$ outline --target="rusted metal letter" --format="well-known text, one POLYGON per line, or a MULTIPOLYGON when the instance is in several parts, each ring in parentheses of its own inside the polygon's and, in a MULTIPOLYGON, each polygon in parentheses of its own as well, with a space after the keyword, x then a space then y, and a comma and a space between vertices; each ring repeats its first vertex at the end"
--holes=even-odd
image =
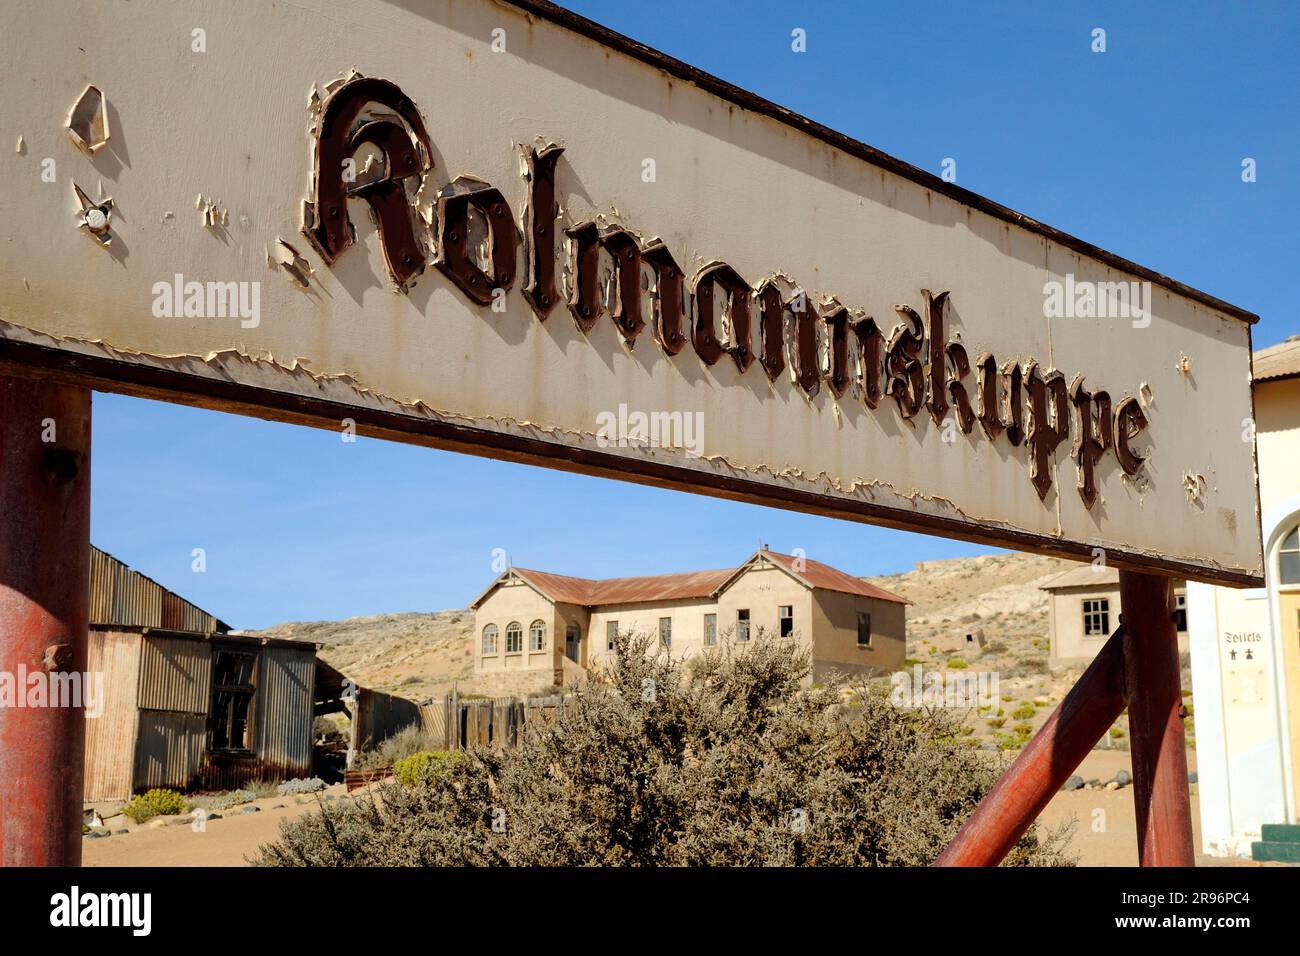
POLYGON ((810 307, 807 295, 801 290, 797 290, 787 305, 794 318, 794 364, 798 386, 811 398, 819 391, 821 379, 817 316, 810 307))
POLYGON ((973 430, 976 416, 963 380, 969 375, 971 369, 966 350, 960 343, 953 342, 946 345, 946 352, 952 367, 947 379, 947 388, 955 408, 959 427, 964 434, 968 434, 973 430))
POLYGON ((1007 362, 1002 368, 1001 374, 1006 383, 1006 402, 1003 419, 1008 440, 1014 446, 1019 446, 1024 439, 1023 415, 1024 411, 1023 380, 1023 370, 1017 362, 1007 362))
POLYGON ((587 334, 594 327, 602 312, 599 269, 600 238, 597 225, 591 221, 584 221, 565 231, 569 240, 570 292, 567 304, 580 330, 587 334))
POLYGON ((1137 399, 1130 396, 1121 400, 1116 407, 1115 414, 1114 438, 1116 457, 1126 474, 1131 475, 1135 474, 1145 460, 1132 451, 1128 443, 1148 426, 1148 420, 1137 399))
POLYGON ((557 145, 550 145, 540 150, 531 147, 525 151, 526 177, 529 182, 529 195, 524 214, 524 237, 527 277, 522 293, 538 317, 544 321, 549 315, 559 298, 555 280, 556 268, 555 224, 559 214, 555 181, 555 167, 564 148, 557 145))
POLYGON ((996 359, 992 354, 986 352, 979 356, 976 363, 979 371, 979 406, 978 419, 990 441, 995 441, 1005 428, 1000 413, 1000 405, 998 397, 998 385, 999 377, 996 359))
POLYGON ((785 368, 784 339, 785 319, 784 321, 785 305, 781 291, 773 280, 765 279, 755 292, 759 307, 760 354, 759 360, 770 381, 776 381, 785 368))
POLYGON ((1045 498, 1052 485, 1052 456, 1056 448, 1069 436, 1069 407, 1066 382, 1062 373, 1054 370, 1044 376, 1036 362, 1030 361, 1025 373, 1031 413, 1028 435, 1031 480, 1041 500, 1045 498))
POLYGON ((752 291, 747 283, 726 263, 714 262, 704 266, 692 280, 692 294, 694 301, 693 341, 697 352, 704 363, 711 366, 726 352, 730 353, 742 374, 755 361, 751 343, 750 299, 752 291), (722 317, 729 333, 727 347, 722 346, 714 321, 714 287, 720 287, 727 297, 722 317))
POLYGON ((415 104, 395 84, 382 79, 361 77, 344 83, 324 100, 315 145, 312 200, 307 205, 308 219, 302 229, 326 262, 332 263, 355 242, 355 231, 348 215, 347 200, 350 194, 366 200, 376 214, 385 261, 395 281, 402 286, 424 270, 425 253, 415 233, 413 210, 403 181, 414 176, 422 177, 432 166, 432 149, 427 129, 415 104), (364 144, 371 144, 383 151, 386 167, 383 175, 354 186, 346 179, 346 162, 364 144), (398 116, 407 126, 390 119, 372 120, 354 129, 357 120, 371 102, 380 105, 398 116))
POLYGON ((686 344, 685 326, 687 318, 684 274, 662 241, 654 240, 642 252, 642 258, 653 268, 655 275, 655 287, 652 305, 655 336, 662 349, 670 356, 678 354, 686 344))
POLYGON ((886 366, 889 379, 889 391, 898 404, 903 419, 911 419, 918 413, 925 400, 925 381, 924 364, 920 359, 924 338, 924 325, 919 315, 907 305, 896 305, 895 310, 904 321, 891 334, 886 350, 886 366))
POLYGON ((614 263, 616 299, 611 306, 612 318, 630 348, 634 347, 636 338, 645 325, 641 308, 641 245, 636 237, 621 227, 609 226, 601 232, 601 242, 614 263))
POLYGON ((872 316, 861 315, 850 320, 850 326, 856 338, 858 351, 858 381, 859 391, 866 404, 873 409, 877 408, 885 393, 884 378, 884 363, 885 347, 884 338, 872 316))
POLYGON ((1078 491, 1086 509, 1091 509, 1098 495, 1095 477, 1095 467, 1113 443, 1113 426, 1111 414, 1111 398, 1105 390, 1090 394, 1084 387, 1084 376, 1078 374, 1072 382, 1070 388, 1070 398, 1078 412, 1078 432, 1072 450, 1072 455, 1078 466, 1078 491), (1096 415, 1092 412, 1095 404, 1096 415))
POLYGON ((851 382, 849 367, 848 332, 850 315, 844 306, 834 303, 822 313, 821 318, 827 331, 829 351, 826 380, 833 395, 838 399, 847 391, 851 382))
POLYGON ((945 390, 946 367, 945 341, 943 312, 949 293, 945 291, 936 294, 922 289, 925 305, 928 352, 928 390, 926 402, 934 424, 939 425, 946 415, 949 407, 945 390))
POLYGON ((435 266, 477 304, 484 305, 491 303, 497 290, 508 291, 513 285, 517 251, 517 234, 510 209, 500 190, 480 181, 460 177, 440 191, 437 199, 440 239, 435 266), (471 206, 485 218, 488 228, 488 260, 492 273, 485 273, 470 254, 469 243, 471 206))

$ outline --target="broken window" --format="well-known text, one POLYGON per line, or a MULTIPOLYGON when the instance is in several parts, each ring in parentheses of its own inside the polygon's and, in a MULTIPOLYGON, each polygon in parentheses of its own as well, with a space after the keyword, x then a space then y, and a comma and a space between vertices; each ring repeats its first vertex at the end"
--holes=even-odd
POLYGON ((507 625, 506 634, 506 653, 509 654, 521 653, 523 648, 522 627, 519 622, 511 622, 507 625))
POLYGON ((251 714, 254 691, 253 675, 256 661, 255 654, 251 652, 228 650, 215 650, 212 668, 212 693, 209 720, 210 751, 251 751, 251 714))
POLYGON ((530 640, 529 645, 530 651, 542 651, 545 647, 546 627, 545 622, 539 619, 534 621, 530 626, 530 640))
POLYGON ((737 613, 737 624, 736 641, 748 641, 750 634, 750 613, 748 609, 739 609, 737 613))
POLYGON ((709 646, 714 646, 717 642, 717 617, 716 613, 709 613, 704 615, 704 645, 709 646))
POLYGON ((1187 598, 1185 593, 1175 595, 1175 605, 1173 615, 1176 631, 1182 633, 1187 632, 1187 598))
POLYGON ((1085 636, 1109 636, 1109 599, 1085 599, 1082 603, 1083 609, 1084 631, 1085 636))
POLYGON ((616 642, 618 631, 618 621, 609 621, 606 626, 607 636, 607 650, 611 651, 615 651, 616 642))
POLYGON ((666 648, 670 648, 672 640, 672 621, 670 617, 659 617, 658 627, 660 643, 666 648))
POLYGON ((792 636, 794 631, 793 606, 779 606, 779 635, 782 637, 788 637, 792 636))
POLYGON ((489 624, 484 627, 482 634, 482 655, 496 655, 498 651, 498 627, 494 624, 489 624))
POLYGON ((858 612, 857 627, 857 643, 859 647, 870 647, 872 639, 871 616, 870 612, 862 612, 858 612))

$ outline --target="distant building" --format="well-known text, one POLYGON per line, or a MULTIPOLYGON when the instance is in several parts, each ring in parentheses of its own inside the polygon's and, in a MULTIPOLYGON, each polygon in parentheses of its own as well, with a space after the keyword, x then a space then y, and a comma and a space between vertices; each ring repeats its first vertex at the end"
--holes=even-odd
POLYGON ((500 695, 541 691, 579 679, 608 656, 617 633, 649 633, 676 658, 685 658, 726 644, 743 645, 764 635, 795 637, 811 650, 814 681, 834 671, 850 674, 877 674, 896 670, 905 658, 905 598, 820 563, 763 549, 736 568, 654 576, 592 580, 518 568, 506 570, 470 605, 475 612, 475 675, 481 688, 500 695))
MULTIPOLYGON (((1256 443, 1266 581, 1265 588, 1241 590, 1192 583, 1188 588, 1202 839, 1205 853, 1295 861, 1300 853, 1300 692, 1300 336, 1253 354, 1253 367, 1256 443)), ((1253 516, 1235 516, 1239 534, 1255 535, 1253 516)), ((1243 438, 1249 439, 1248 423, 1243 423, 1243 438)))
MULTIPOLYGON (((1087 564, 1066 570, 1040 587, 1049 594, 1050 657, 1054 660, 1064 662, 1080 662, 1092 660, 1118 625, 1120 609, 1119 575, 1117 570, 1106 566, 1087 564)), ((1187 652, 1189 645, 1186 606, 1186 585, 1180 581, 1174 586, 1176 627, 1180 652, 1187 652)))
POLYGON ((317 697, 338 696, 338 672, 317 681, 316 644, 231 635, 226 624, 99 549, 92 549, 88 673, 102 676, 102 699, 86 721, 84 800, 120 799, 154 787, 232 789, 253 780, 278 780, 311 775, 313 734, 317 697))

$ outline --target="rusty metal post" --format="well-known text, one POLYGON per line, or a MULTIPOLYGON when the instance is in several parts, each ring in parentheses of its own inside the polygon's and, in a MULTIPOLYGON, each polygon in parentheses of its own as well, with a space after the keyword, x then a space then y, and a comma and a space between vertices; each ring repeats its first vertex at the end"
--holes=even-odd
POLYGON ((1142 866, 1195 866, 1184 735, 1179 654, 1172 612, 1172 581, 1166 577, 1136 572, 1120 571, 1122 617, 1126 634, 1125 668, 1128 697, 1131 754, 1140 862, 1142 866))
POLYGON ((71 706, 31 706, 39 700, 27 695, 30 674, 41 684, 51 672, 86 673, 89 599, 89 544, 91 393, 87 388, 0 376, 0 671, 10 682, 15 696, 0 706, 0 864, 7 866, 73 866, 80 865, 85 721, 82 698, 71 706))
POLYGON ((1125 638, 1122 627, 1108 641, 1069 693, 986 796, 933 865, 955 867, 996 866, 1024 834, 1052 798, 1125 708, 1124 688, 1125 638))

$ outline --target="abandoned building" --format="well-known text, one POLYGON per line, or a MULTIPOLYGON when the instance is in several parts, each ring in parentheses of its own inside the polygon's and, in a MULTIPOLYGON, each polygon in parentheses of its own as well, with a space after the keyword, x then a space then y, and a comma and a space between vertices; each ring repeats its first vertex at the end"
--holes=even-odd
MULTIPOLYGON (((1055 661, 1076 662, 1091 660, 1118 626, 1120 606, 1119 572, 1109 566, 1088 564, 1070 569, 1051 579, 1040 588, 1049 594, 1050 657, 1055 661)), ((1177 581, 1174 586, 1176 630, 1180 654, 1188 652, 1188 635, 1185 582, 1177 581)))
POLYGON ((230 789, 254 780, 279 780, 311 775, 314 715, 339 709, 344 679, 317 659, 315 643, 233 635, 228 625, 102 551, 92 548, 88 673, 103 675, 101 714, 86 718, 84 798, 88 801, 124 798, 153 787, 230 789))
POLYGON ((647 633, 676 658, 687 658, 727 643, 742 645, 763 635, 795 638, 811 652, 814 681, 833 673, 872 675, 896 670, 905 658, 905 610, 908 600, 872 584, 811 559, 776 553, 763 548, 737 568, 650 576, 593 580, 519 568, 506 569, 470 606, 475 612, 475 677, 480 689, 493 694, 525 694, 580 681, 611 652, 616 634, 647 633))

